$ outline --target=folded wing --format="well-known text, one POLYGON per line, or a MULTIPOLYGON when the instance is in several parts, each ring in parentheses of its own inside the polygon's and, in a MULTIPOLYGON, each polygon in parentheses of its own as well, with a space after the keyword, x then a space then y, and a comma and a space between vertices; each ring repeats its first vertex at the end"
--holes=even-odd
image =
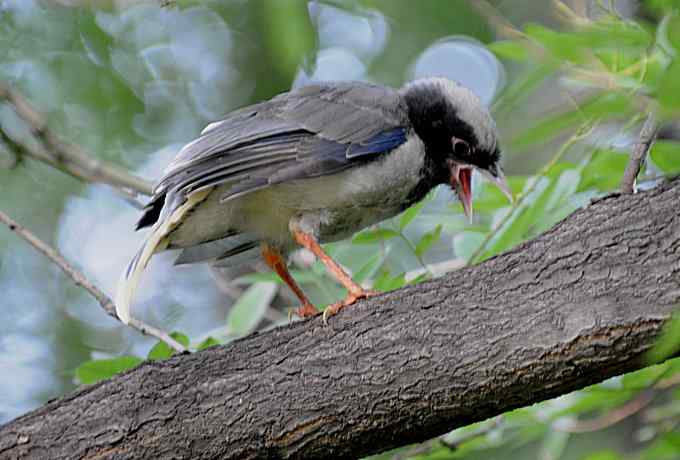
POLYGON ((374 159, 405 142, 407 126, 406 110, 398 92, 375 84, 354 83, 322 83, 304 87, 278 96, 269 101, 244 108, 209 126, 198 139, 186 145, 167 169, 155 190, 155 195, 139 224, 139 228, 150 225, 182 204, 190 193, 219 185, 229 185, 223 199, 228 199, 281 182, 333 174, 374 159))

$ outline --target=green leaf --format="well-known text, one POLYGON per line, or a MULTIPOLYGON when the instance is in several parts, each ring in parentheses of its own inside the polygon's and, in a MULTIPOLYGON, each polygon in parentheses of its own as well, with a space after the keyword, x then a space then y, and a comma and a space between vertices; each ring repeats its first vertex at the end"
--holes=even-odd
POLYGON ((651 46, 653 41, 653 36, 646 30, 638 24, 632 21, 625 21, 618 19, 605 19, 590 23, 577 32, 583 40, 583 44, 590 49, 597 48, 631 49, 639 53, 641 53, 651 46))
POLYGON ((408 285, 416 285, 430 278, 430 273, 426 272, 424 272, 412 279, 407 282, 408 285))
POLYGON ((595 50, 613 48, 626 48, 636 50, 641 53, 652 44, 652 36, 645 30, 635 23, 616 20, 603 19, 603 20, 591 22, 584 26, 578 27, 566 32, 559 32, 538 24, 529 24, 526 28, 526 34, 542 45, 560 60, 566 60, 581 64, 587 65, 589 58, 595 50))
POLYGON ((271 61, 269 65, 274 68, 282 75, 293 76, 303 60, 314 48, 315 31, 311 23, 306 3, 299 0, 282 1, 276 0, 266 0, 257 4, 261 9, 258 15, 262 22, 261 39, 267 46, 271 61))
MULTIPOLYGON (((666 25, 665 30, 669 44, 674 48, 676 53, 680 53, 680 17, 677 13, 668 17, 668 21, 666 25)), ((677 10, 680 6, 680 1, 675 0, 677 10)))
POLYGON ((676 142, 663 140, 660 140, 655 142, 650 151, 650 156, 655 165, 665 173, 669 173, 672 174, 680 172, 680 142, 676 142))
POLYGON ((670 322, 667 323, 661 336, 654 345, 647 355, 648 362, 653 363, 661 362, 677 353, 680 349, 680 314, 674 314, 670 322))
POLYGON ((598 149, 593 153, 581 172, 581 180, 577 191, 582 191, 594 189, 601 191, 610 191, 616 189, 619 185, 629 157, 627 153, 613 149, 598 149))
POLYGON ((399 237, 399 233, 393 230, 386 228, 376 228, 378 229, 364 231, 355 236, 352 241, 353 244, 373 244, 382 241, 388 240, 395 237, 399 237))
POLYGON ((502 41, 499 41, 492 43, 487 47, 500 58, 520 61, 526 61, 529 57, 529 52, 526 45, 522 42, 514 40, 506 40, 502 41))
POLYGON ((540 218, 530 227, 528 237, 532 237, 545 231, 552 227, 553 225, 566 217, 579 207, 579 198, 575 195, 580 182, 580 172, 576 169, 565 169, 559 176, 555 182, 550 194, 545 205, 545 214, 540 218))
POLYGON ((658 380, 668 373, 670 367, 666 362, 665 364, 652 366, 633 372, 623 375, 622 382, 624 389, 640 391, 658 382, 658 380))
POLYGON ((646 0, 645 4, 649 9, 657 10, 657 13, 662 14, 665 12, 670 12, 673 10, 680 10, 680 0, 646 0))
POLYGON ((624 458, 620 454, 615 451, 611 450, 605 450, 592 453, 583 458, 583 460, 621 460, 624 458))
POLYGON ((395 276, 396 277, 391 277, 388 271, 384 271, 373 283, 373 289, 378 291, 385 292, 390 291, 401 288, 406 285, 405 277, 405 273, 401 273, 395 276))
POLYGON ((553 418, 556 418, 567 415, 575 415, 587 413, 591 413, 595 411, 612 409, 621 406, 630 400, 638 392, 631 390, 604 388, 600 385, 595 385, 576 393, 578 400, 566 408, 555 413, 553 418))
POLYGON ((403 212, 399 221, 399 228, 403 231, 413 220, 420 213, 424 206, 427 200, 421 200, 418 204, 413 205, 403 212))
POLYGON ((208 337, 202 341, 197 347, 197 350, 204 350, 211 347, 216 346, 221 344, 218 340, 212 337, 208 337))
POLYGON ((663 108, 671 112, 680 110, 680 59, 676 58, 670 65, 661 78, 659 83, 658 94, 661 96, 657 98, 663 108))
POLYGON ((528 36, 545 47, 548 50, 558 59, 579 62, 583 61, 586 51, 584 41, 574 33, 562 33, 536 23, 532 23, 527 25, 525 29, 528 36))
MULTIPOLYGON (((519 209, 515 210, 511 218, 492 240, 482 258, 484 259, 507 250, 531 236, 535 231, 535 226, 539 223, 545 224, 548 204, 558 182, 549 175, 542 177, 536 177, 526 183, 527 190, 535 183, 531 192, 527 195, 519 209)), ((509 209, 505 209, 496 217, 499 221, 509 209)))
MULTIPOLYGON (((503 192, 494 184, 488 181, 483 181, 480 196, 475 198, 474 205, 474 210, 476 214, 485 213, 493 213, 504 207, 511 206, 511 202, 503 192)), ((508 176, 507 179, 509 186, 515 197, 524 189, 528 176, 508 176)), ((460 209, 462 213, 462 205, 460 209)))
POLYGON ((82 384, 91 384, 108 379, 119 373, 135 367, 144 361, 143 359, 135 356, 122 356, 118 358, 94 360, 88 361, 82 364, 76 369, 75 374, 78 381, 82 384))
POLYGON ((639 457, 642 460, 677 460, 680 449, 680 435, 676 432, 668 432, 661 436, 646 449, 642 451, 639 457))
POLYGON ((612 77, 618 79, 631 78, 639 82, 640 78, 644 76, 645 66, 649 61, 640 61, 645 59, 637 50, 633 52, 627 52, 627 50, 620 48, 607 49, 597 50, 595 53, 600 62, 612 73, 612 77), (622 69, 627 69, 633 65, 635 72, 629 70, 624 74, 620 73, 622 69))
POLYGON ((419 257, 429 250, 432 245, 439 240, 442 230, 442 225, 438 224, 433 231, 428 232, 424 234, 420 240, 416 245, 415 250, 416 255, 419 257))
POLYGON ((248 334, 254 330, 261 320, 266 310, 269 306, 278 288, 277 284, 269 282, 257 282, 248 288, 239 298, 231 308, 228 315, 227 320, 228 329, 232 335, 243 336, 248 334))
POLYGON ((588 120, 599 119, 605 120, 615 118, 624 119, 633 112, 630 97, 626 94, 614 91, 597 94, 574 110, 569 110, 543 120, 516 136, 511 142, 515 148, 522 149, 534 144, 549 141, 559 134, 588 120))
POLYGON ((535 89, 544 83, 546 79, 556 71, 558 65, 552 62, 542 62, 537 67, 529 66, 525 74, 518 77, 504 90, 495 106, 500 115, 507 116, 507 112, 514 111, 521 103, 532 95, 535 89))
POLYGON ((467 260, 473 255, 485 238, 484 234, 478 232, 464 231, 454 236, 453 241, 453 246, 456 256, 462 259, 467 260))
POLYGON ((567 447, 570 436, 570 433, 561 431, 549 430, 544 437, 541 448, 541 453, 540 457, 543 458, 557 459, 561 458, 564 452, 567 447))
MULTIPOLYGON (((175 352, 171 347, 164 342, 158 341, 151 349, 148 354, 146 358, 153 360, 161 360, 170 358, 175 352)), ((185 347, 189 348, 189 338, 185 334, 178 332, 174 332, 169 335, 180 343, 185 347)))
POLYGON ((379 269, 383 262, 383 255, 378 251, 369 258, 369 259, 357 272, 353 273, 352 277, 357 283, 361 283, 365 280, 373 276, 375 272, 379 269))

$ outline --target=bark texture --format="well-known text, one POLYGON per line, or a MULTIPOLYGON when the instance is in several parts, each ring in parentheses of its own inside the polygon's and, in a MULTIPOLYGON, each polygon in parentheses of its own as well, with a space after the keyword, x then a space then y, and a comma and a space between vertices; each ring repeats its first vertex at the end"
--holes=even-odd
POLYGON ((174 458, 354 458, 426 439, 508 410, 550 398, 643 366, 641 355, 650 348, 680 297, 680 179, 636 195, 612 195, 580 210, 538 238, 475 267, 460 270, 439 279, 366 300, 333 316, 326 328, 319 317, 245 338, 229 345, 160 362, 149 362, 108 381, 83 388, 0 427, 0 458, 85 458, 89 459, 174 458))

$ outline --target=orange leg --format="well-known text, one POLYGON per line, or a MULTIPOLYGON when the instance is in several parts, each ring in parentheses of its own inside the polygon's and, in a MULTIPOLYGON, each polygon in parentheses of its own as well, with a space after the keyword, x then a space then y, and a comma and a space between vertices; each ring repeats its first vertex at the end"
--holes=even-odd
POLYGON ((302 303, 301 307, 295 309, 294 313, 298 316, 302 318, 314 316, 319 312, 310 301, 288 271, 286 264, 278 250, 266 243, 262 243, 261 248, 261 252, 264 260, 267 265, 278 274, 281 279, 285 282, 302 303))
POLYGON ((350 277, 337 262, 334 261, 322 248, 315 237, 299 229, 293 229, 292 232, 294 237, 298 244, 311 251, 326 267, 329 273, 333 275, 348 291, 347 297, 343 300, 337 303, 328 306, 324 312, 323 317, 324 323, 329 316, 333 316, 341 309, 356 302, 358 300, 376 294, 365 290, 350 277))

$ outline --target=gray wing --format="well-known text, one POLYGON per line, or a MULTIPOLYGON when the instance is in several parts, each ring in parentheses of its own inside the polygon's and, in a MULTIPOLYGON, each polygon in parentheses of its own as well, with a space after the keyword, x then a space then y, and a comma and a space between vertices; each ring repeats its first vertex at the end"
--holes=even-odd
MULTIPOLYGON (((332 174, 374 159, 405 142, 408 125, 407 111, 403 101, 395 90, 377 85, 355 82, 313 84, 278 96, 269 101, 244 108, 232 113, 222 120, 208 126, 199 138, 186 145, 166 170, 165 174, 156 187, 154 196, 138 224, 138 228, 154 224, 182 204, 190 193, 220 185, 226 191, 221 198, 225 200, 281 182, 332 174)), ((234 252, 230 247, 238 241, 225 241, 215 247, 190 250, 179 259, 178 263, 192 263, 217 254, 215 251, 222 247, 227 250, 226 258, 234 252)), ((243 248, 252 249, 252 245, 246 244, 243 248)))
POLYGON ((250 182, 260 184, 264 178, 280 181, 334 173, 349 166, 352 160, 389 150, 405 140, 404 128, 407 122, 406 110, 398 93, 392 89, 364 83, 326 83, 311 85, 280 95, 269 101, 239 110, 221 121, 213 124, 200 137, 183 148, 177 157, 169 166, 156 191, 187 192, 228 182, 233 182, 239 194, 248 191, 250 182), (271 178, 268 172, 278 172, 277 177, 271 178))
POLYGON ((193 191, 224 184, 231 184, 224 200, 280 182, 335 173, 378 157, 380 153, 391 150, 405 141, 408 123, 407 110, 397 91, 382 86, 358 82, 331 82, 309 85, 280 95, 270 100, 232 112, 224 119, 208 126, 201 136, 184 147, 166 170, 164 175, 155 188, 154 195, 136 228, 149 226, 184 202, 186 196, 193 191))

